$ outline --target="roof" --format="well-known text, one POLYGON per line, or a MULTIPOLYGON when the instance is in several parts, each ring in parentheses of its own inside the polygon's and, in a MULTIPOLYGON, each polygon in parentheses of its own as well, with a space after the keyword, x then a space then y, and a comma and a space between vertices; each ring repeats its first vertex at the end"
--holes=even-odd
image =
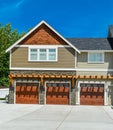
POLYGON ((80 50, 113 50, 113 39, 111 38, 68 38, 66 39, 70 42, 80 50))
POLYGON ((27 37, 39 27, 43 24, 47 26, 49 28, 57 35, 69 45, 79 53, 81 52, 76 48, 77 47, 72 44, 66 39, 62 36, 56 31, 48 24, 43 20, 44 21, 42 21, 37 25, 30 31, 24 36, 21 38, 11 46, 5 51, 8 52, 14 47, 27 37))
POLYGON ((113 25, 109 26, 109 38, 65 38, 62 36, 56 31, 47 23, 44 21, 42 21, 37 25, 30 31, 24 36, 21 38, 6 50, 7 53, 9 51, 18 44, 27 37, 33 32, 40 26, 43 24, 44 24, 49 28, 57 35, 69 45, 79 53, 80 53, 80 49, 81 51, 88 50, 109 50, 109 51, 113 50, 113 25))

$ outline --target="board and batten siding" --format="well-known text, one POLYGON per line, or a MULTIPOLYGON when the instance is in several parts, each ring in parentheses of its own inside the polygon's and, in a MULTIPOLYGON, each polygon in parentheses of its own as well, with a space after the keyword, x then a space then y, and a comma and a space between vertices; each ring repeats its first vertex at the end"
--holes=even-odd
POLYGON ((75 51, 74 49, 70 47, 71 48, 67 47, 68 48, 64 47, 58 47, 58 61, 56 62, 43 62, 39 61, 38 63, 38 61, 36 62, 28 61, 28 47, 22 47, 24 48, 20 47, 22 48, 13 48, 11 56, 11 67, 20 68, 75 68, 75 51))

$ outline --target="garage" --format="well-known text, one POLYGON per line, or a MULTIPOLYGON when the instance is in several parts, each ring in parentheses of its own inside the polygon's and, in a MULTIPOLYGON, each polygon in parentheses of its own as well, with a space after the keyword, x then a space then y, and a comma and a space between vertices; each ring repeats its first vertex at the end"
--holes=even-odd
POLYGON ((70 83, 46 83, 46 104, 60 104, 64 105, 65 104, 66 105, 67 104, 68 106, 69 102, 69 95, 70 87, 70 83))
POLYGON ((39 83, 16 83, 16 103, 19 104, 38 104, 39 102, 39 83))
POLYGON ((80 86, 80 104, 83 105, 104 105, 104 84, 97 84, 85 83, 81 83, 80 86))

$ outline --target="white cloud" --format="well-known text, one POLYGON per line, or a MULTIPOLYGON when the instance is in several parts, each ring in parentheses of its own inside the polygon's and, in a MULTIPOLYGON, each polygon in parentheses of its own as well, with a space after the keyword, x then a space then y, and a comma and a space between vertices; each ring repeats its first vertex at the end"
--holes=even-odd
POLYGON ((15 4, 16 9, 17 8, 20 7, 25 1, 26 0, 21 0, 19 1, 15 4))

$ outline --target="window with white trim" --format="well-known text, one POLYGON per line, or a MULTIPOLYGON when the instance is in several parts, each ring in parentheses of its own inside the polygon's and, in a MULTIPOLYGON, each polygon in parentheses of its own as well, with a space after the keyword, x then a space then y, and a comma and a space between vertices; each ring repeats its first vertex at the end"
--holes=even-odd
POLYGON ((57 61, 57 48, 29 48, 29 61, 57 61))
POLYGON ((38 53, 37 49, 30 49, 30 59, 31 61, 35 61, 38 60, 38 53))
POLYGON ((88 55, 88 63, 104 63, 104 53, 102 52, 89 52, 88 55))
POLYGON ((56 60, 56 49, 49 49, 48 51, 48 55, 49 61, 53 61, 56 60))
POLYGON ((42 61, 46 61, 47 59, 47 49, 39 49, 39 60, 42 61))

